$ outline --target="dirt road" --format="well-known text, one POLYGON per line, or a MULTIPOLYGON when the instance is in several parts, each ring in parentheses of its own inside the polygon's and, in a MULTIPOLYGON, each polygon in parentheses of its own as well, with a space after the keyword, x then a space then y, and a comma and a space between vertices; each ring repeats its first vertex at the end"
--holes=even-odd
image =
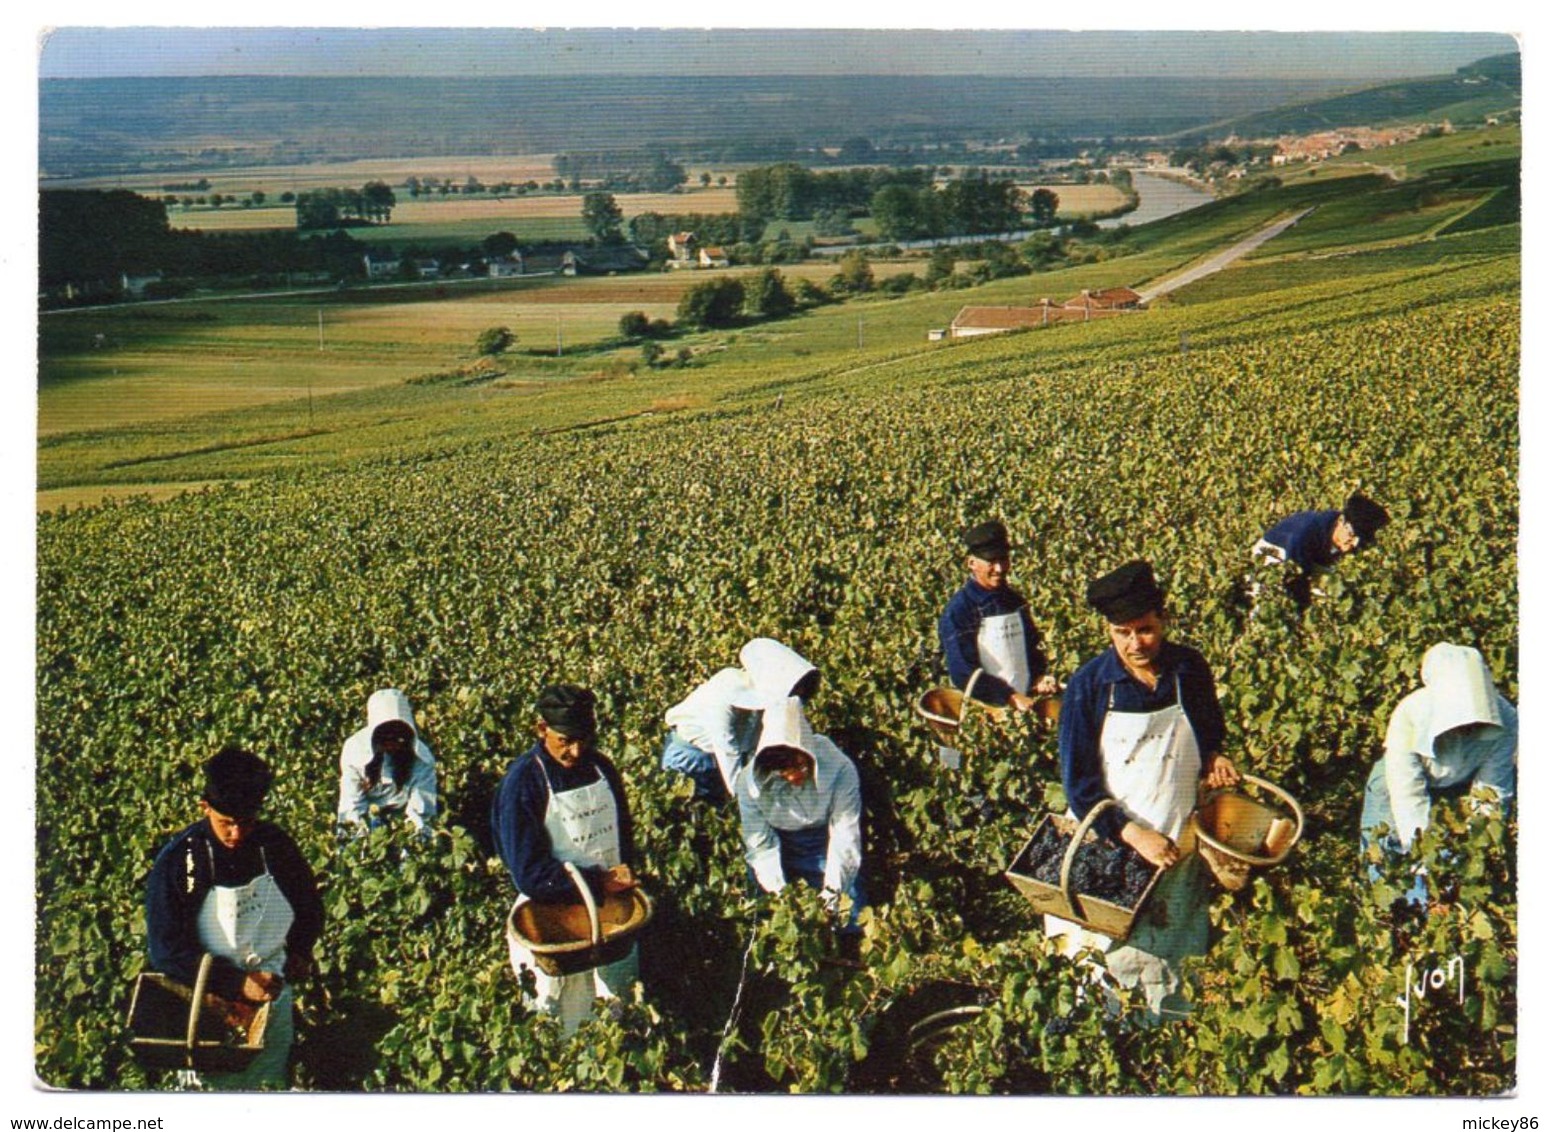
POLYGON ((1290 217, 1273 223, 1215 255, 1177 274, 1139 289, 1142 302, 1149 302, 1158 297, 1196 281, 1225 267, 1291 227, 1314 209, 1308 208, 1290 217))

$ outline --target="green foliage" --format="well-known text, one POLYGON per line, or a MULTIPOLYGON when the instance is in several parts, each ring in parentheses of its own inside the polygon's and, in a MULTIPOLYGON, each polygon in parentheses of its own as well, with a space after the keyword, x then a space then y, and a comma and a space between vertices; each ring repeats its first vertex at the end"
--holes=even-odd
MULTIPOLYGON (((198 763, 226 740, 252 745, 279 769, 271 810, 322 875, 327 919, 316 978, 299 985, 298 1085, 339 1090, 701 1090, 752 1090, 1115 1093, 1492 1094, 1514 1086, 1517 954, 1513 824, 1464 806, 1439 805, 1417 852, 1443 909, 1394 913, 1410 862, 1362 859, 1355 820, 1388 711, 1414 685, 1423 648, 1441 638, 1479 645, 1509 698, 1516 700, 1519 307, 1516 259, 1508 252, 1307 281, 1296 290, 865 363, 789 372, 691 422, 674 417, 514 439, 506 417, 471 444, 433 419, 414 449, 376 446, 319 470, 273 473, 254 488, 40 515, 36 583, 36 1066, 45 1083, 84 1090, 161 1087, 129 1062, 120 1020, 143 957, 143 887, 155 849, 194 817, 198 763), (1044 810, 1061 808, 1056 736, 1025 719, 968 722, 961 773, 943 771, 913 705, 933 682, 934 618, 960 576, 954 531, 993 509, 1019 538, 1016 574, 1061 675, 1105 644, 1081 598, 1086 580, 1136 552, 1152 558, 1169 589, 1177 637, 1199 647, 1215 667, 1237 764, 1291 789, 1308 809, 1307 835, 1288 861, 1214 904, 1212 952, 1191 966, 1192 1018, 1152 1030, 1111 1011, 1084 968, 1053 952, 1028 906, 999 875, 1044 810), (645 997, 605 1010, 572 1039, 519 1008, 501 934, 511 884, 483 841, 492 784, 528 742, 532 695, 561 676, 598 690, 605 748, 624 773, 657 918, 640 949, 645 997), (826 909, 800 886, 773 897, 749 895, 735 812, 696 806, 658 770, 662 711, 759 633, 784 639, 824 667, 813 722, 857 759, 867 803, 867 911, 860 941, 840 943, 826 909), (370 690, 390 683, 410 692, 440 763, 445 822, 428 844, 391 828, 341 845, 332 840, 335 756, 370 690), (1287 511, 1328 504, 1359 484, 1392 511, 1380 543, 1342 563, 1304 615, 1272 585, 1250 619, 1237 591, 1254 538, 1287 511), (909 1050, 907 1018, 930 989, 945 984, 972 996, 976 1010, 931 1048, 909 1050), (1446 984, 1400 1008, 1405 981, 1440 969, 1446 984), (769 417, 777 380, 804 390, 769 417), (741 1015, 723 1041, 748 952, 741 1015)), ((1255 218, 1253 201, 1211 214, 1204 223, 1229 228, 1255 218)), ((434 389, 409 389, 392 406, 409 419, 434 389)), ((875 305, 877 318, 951 295, 875 305)), ((141 333, 210 333, 153 321, 141 333)))
POLYGON ((1051 190, 1046 188, 1038 188, 1031 194, 1029 211, 1034 222, 1041 225, 1049 225, 1053 223, 1059 207, 1059 196, 1051 190))
POLYGON ((695 285, 684 294, 678 305, 676 317, 680 323, 700 329, 722 328, 734 325, 740 316, 746 300, 745 288, 739 279, 724 276, 695 285))
POLYGON ((603 192, 590 192, 583 197, 581 214, 583 222, 592 236, 600 242, 608 243, 617 242, 622 239, 623 214, 612 193, 603 192))
POLYGON ((751 316, 759 318, 781 318, 793 312, 797 302, 787 287, 783 277, 777 269, 766 268, 751 279, 746 288, 746 311, 751 316))
POLYGON ((845 253, 838 261, 838 271, 830 280, 829 289, 836 293, 859 294, 871 291, 875 285, 875 276, 869 260, 865 253, 857 249, 845 253))
POLYGON ((475 343, 475 352, 482 356, 496 356, 508 350, 516 341, 516 336, 507 326, 487 328, 479 333, 475 343))

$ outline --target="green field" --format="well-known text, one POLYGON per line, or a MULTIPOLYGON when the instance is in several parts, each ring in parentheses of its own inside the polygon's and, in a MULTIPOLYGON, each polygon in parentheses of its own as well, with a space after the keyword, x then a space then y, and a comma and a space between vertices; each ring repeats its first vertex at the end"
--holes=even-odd
MULTIPOLYGON (((1520 228, 1511 222, 1436 235, 1459 210, 1362 175, 1245 194, 1132 233, 1131 256, 962 290, 852 300, 785 319, 669 340, 693 353, 686 368, 630 369, 640 350, 613 341, 619 312, 670 313, 688 277, 552 280, 473 295, 435 289, 80 312, 41 320, 39 488, 89 498, 107 483, 147 497, 40 513, 37 540, 37 1075, 51 1087, 129 1090, 166 1087, 125 1055, 122 997, 144 962, 143 885, 154 849, 194 818, 194 767, 226 740, 253 746, 280 770, 271 810, 327 881, 318 974, 299 986, 298 1087, 349 1092, 527 1090, 801 1092, 1498 1096, 1518 1086, 1515 820, 1440 806, 1419 855, 1448 908, 1408 921, 1393 912, 1407 863, 1386 863, 1368 884, 1356 819, 1387 716, 1436 639, 1478 644, 1508 699, 1519 701, 1517 569, 1521 301, 1520 228), (991 513, 1005 518, 1018 545, 1014 571, 1061 678, 1106 643, 1082 597, 1087 579, 1135 555, 1153 560, 1168 590, 1175 636, 1202 649, 1220 683, 1231 757, 1298 796, 1308 819, 1294 855, 1213 901, 1211 953, 1188 967, 1194 1016, 1161 1028, 1111 1016, 1001 873, 1044 810, 1062 810, 1056 736, 1022 720, 964 726, 965 770, 949 775, 914 710, 920 693, 941 680, 933 624, 961 573, 960 529, 991 513), (500 927, 513 893, 486 840, 490 790, 529 741, 532 696, 558 678, 598 690, 604 745, 624 774, 656 917, 641 950, 645 992, 567 1038, 517 1008, 500 927), (857 950, 840 953, 816 895, 795 885, 773 899, 748 893, 735 814, 696 805, 658 769, 664 711, 756 634, 786 640, 824 670, 813 722, 857 760, 867 806, 865 878, 873 907, 857 950), (387 830, 348 846, 332 838, 336 752, 372 688, 408 690, 439 760, 444 823, 426 846, 387 830), (1326 219, 1135 316, 951 343, 925 340, 964 304, 1013 304, 1161 277, 1311 202, 1326 219), (1375 546, 1343 563, 1304 617, 1273 584, 1250 618, 1239 587, 1255 537, 1286 511, 1332 505, 1357 486, 1387 503, 1395 520, 1375 546), (903 1057, 899 1018, 940 983, 974 989, 984 1010, 925 1060, 903 1057), (1400 979, 1442 954, 1466 965, 1468 1001, 1399 1012, 1400 979), (495 378, 466 369, 477 330, 505 323, 520 337, 495 378)), ((1480 167, 1478 199, 1501 188, 1480 167)))

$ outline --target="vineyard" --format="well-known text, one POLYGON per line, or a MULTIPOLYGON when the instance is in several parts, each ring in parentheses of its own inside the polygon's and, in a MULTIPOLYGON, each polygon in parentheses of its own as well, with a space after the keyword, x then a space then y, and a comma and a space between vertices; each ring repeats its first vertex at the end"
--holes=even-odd
POLYGON ((716 411, 546 434, 480 428, 256 484, 39 516, 37 566, 37 1074, 49 1085, 96 1090, 164 1087, 130 1060, 122 1022, 131 980, 144 966, 143 888, 155 849, 196 816, 197 767, 224 742, 247 744, 279 769, 267 814, 292 833, 322 879, 327 917, 316 977, 300 985, 295 1083, 306 1089, 1151 1094, 1493 1094, 1516 1085, 1516 824, 1457 805, 1440 808, 1420 849, 1446 913, 1396 918, 1399 867, 1369 884, 1357 837, 1361 792, 1393 704, 1417 684, 1420 654, 1438 639, 1475 644, 1516 703, 1520 308, 1516 257, 1489 253, 1393 262, 1390 274, 1328 279, 1312 267, 1276 298, 1202 304, 1095 329, 880 360, 865 376, 833 367, 748 387, 716 411), (1108 1014, 1002 874, 1044 811, 1063 808, 1055 736, 1032 722, 971 722, 961 772, 941 768, 913 702, 940 679, 934 620, 960 578, 959 529, 989 514, 1005 518, 1018 549, 1012 570, 1062 678, 1107 642, 1081 597, 1087 580, 1131 557, 1149 557, 1170 597, 1176 638, 1201 649, 1216 671, 1236 765, 1288 788, 1307 808, 1307 834, 1287 862, 1214 901, 1212 951, 1190 967, 1192 1018, 1154 1029, 1108 1014), (562 678, 597 690, 604 749, 623 771, 657 917, 641 949, 643 998, 607 1010, 571 1040, 518 1007, 501 931, 511 884, 488 843, 488 799, 509 762, 529 746, 536 690, 562 678), (734 813, 704 807, 658 768, 665 710, 757 634, 784 640, 824 670, 812 717, 860 766, 867 813, 865 879, 873 904, 858 953, 841 953, 814 892, 750 893, 734 813), (342 846, 332 836, 338 750, 371 690, 391 684, 410 694, 440 767, 444 823, 427 845, 390 829, 342 846), (1272 586, 1250 619, 1239 588, 1254 538, 1287 511, 1332 505, 1361 485, 1393 512, 1378 546, 1345 562, 1304 615, 1272 586), (935 1000, 980 1004, 975 1020, 913 1056, 900 1035, 935 1000), (1412 983, 1457 960, 1468 994, 1408 994, 1412 983))

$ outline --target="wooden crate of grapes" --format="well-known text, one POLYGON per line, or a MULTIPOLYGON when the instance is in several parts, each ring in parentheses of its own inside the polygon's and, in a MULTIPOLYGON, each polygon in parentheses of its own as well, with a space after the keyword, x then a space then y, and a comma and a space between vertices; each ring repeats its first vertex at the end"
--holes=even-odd
POLYGON ((158 973, 146 972, 136 977, 127 1023, 131 1053, 143 1067, 157 1069, 192 1069, 214 1072, 236 1072, 246 1068, 262 1050, 271 1005, 228 1001, 206 991, 213 957, 204 954, 193 989, 158 973))
POLYGON ((1038 911, 1069 920, 1118 941, 1126 939, 1164 870, 1148 863, 1127 846, 1111 844, 1091 830, 1091 824, 1103 810, 1117 804, 1110 798, 1093 807, 1081 822, 1059 814, 1046 814, 1005 872, 1008 879, 1038 911))

